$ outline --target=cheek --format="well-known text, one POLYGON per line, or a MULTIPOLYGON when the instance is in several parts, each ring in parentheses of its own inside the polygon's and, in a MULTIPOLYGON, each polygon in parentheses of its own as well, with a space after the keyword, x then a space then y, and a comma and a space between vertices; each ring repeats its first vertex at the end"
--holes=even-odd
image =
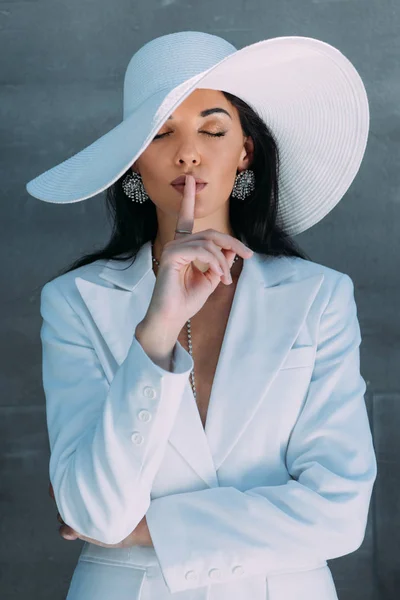
POLYGON ((235 149, 224 143, 219 147, 214 148, 211 154, 207 158, 207 164, 218 179, 225 184, 235 177, 240 155, 235 149))
POLYGON ((240 153, 237 149, 235 144, 226 140, 221 143, 220 145, 216 144, 216 146, 213 150, 213 154, 216 162, 218 162, 226 169, 232 168, 232 166, 237 164, 240 153))
POLYGON ((236 143, 231 140, 223 141, 219 147, 216 143, 216 146, 213 150, 212 163, 218 173, 225 178, 234 179, 239 162, 242 149, 236 143))

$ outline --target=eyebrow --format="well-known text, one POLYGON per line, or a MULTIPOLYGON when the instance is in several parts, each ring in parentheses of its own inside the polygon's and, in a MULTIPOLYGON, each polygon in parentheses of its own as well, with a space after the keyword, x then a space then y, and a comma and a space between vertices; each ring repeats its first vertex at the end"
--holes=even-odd
MULTIPOLYGON (((213 107, 215 108, 206 109, 202 111, 199 115, 201 117, 205 117, 213 113, 224 113, 227 115, 232 119, 231 115, 224 109, 219 107, 213 107)), ((173 117, 171 115, 167 120, 173 119, 173 117)))

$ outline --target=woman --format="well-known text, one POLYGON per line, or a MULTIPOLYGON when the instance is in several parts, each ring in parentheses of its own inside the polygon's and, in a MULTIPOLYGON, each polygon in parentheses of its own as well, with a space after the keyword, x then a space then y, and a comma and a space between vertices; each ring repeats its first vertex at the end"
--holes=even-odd
POLYGON ((363 542, 371 494, 376 476, 376 460, 364 401, 365 383, 359 371, 360 332, 351 277, 307 259, 290 237, 316 224, 339 202, 355 177, 364 154, 369 124, 368 101, 357 71, 338 50, 316 39, 297 37, 266 39, 239 51, 219 37, 199 32, 180 32, 152 40, 132 57, 124 79, 124 121, 83 151, 28 183, 28 192, 41 200, 60 203, 81 201, 105 189, 114 220, 112 241, 100 252, 86 256, 43 287, 41 299, 44 386, 50 447, 50 478, 64 533, 85 541, 69 589, 68 600, 140 599, 253 600, 338 599, 327 560, 355 551, 363 542))

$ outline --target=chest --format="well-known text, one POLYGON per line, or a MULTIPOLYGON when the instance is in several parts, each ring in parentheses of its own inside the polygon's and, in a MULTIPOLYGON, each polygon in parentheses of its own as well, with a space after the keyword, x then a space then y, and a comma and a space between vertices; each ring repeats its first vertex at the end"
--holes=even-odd
MULTIPOLYGON (((191 330, 192 352, 194 364, 194 381, 196 389, 196 402, 203 428, 205 428, 210 398, 216 370, 234 296, 234 288, 230 294, 206 304, 191 320, 191 330)), ((177 339, 189 353, 187 328, 185 324, 177 339)), ((192 377, 189 381, 192 385, 192 377)))

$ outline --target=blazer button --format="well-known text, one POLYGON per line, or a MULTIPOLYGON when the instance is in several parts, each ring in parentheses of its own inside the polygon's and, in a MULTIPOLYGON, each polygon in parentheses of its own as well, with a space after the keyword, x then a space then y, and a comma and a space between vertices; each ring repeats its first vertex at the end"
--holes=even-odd
POLYGON ((221 575, 221 571, 218 569, 211 569, 209 572, 209 577, 212 579, 220 579, 221 575))
POLYGON ((149 411, 145 410, 141 410, 138 414, 138 418, 142 421, 146 422, 150 421, 152 417, 149 411))
POLYGON ((244 570, 242 566, 240 565, 233 567, 232 573, 236 575, 242 575, 244 572, 244 570))
POLYGON ((134 432, 131 436, 131 441, 137 445, 138 445, 142 444, 144 440, 143 436, 138 432, 134 432))
POLYGON ((197 580, 197 575, 195 571, 188 571, 185 575, 186 580, 197 580))
POLYGON ((143 390, 143 395, 148 398, 153 399, 156 397, 156 392, 154 388, 150 386, 146 386, 143 390))

